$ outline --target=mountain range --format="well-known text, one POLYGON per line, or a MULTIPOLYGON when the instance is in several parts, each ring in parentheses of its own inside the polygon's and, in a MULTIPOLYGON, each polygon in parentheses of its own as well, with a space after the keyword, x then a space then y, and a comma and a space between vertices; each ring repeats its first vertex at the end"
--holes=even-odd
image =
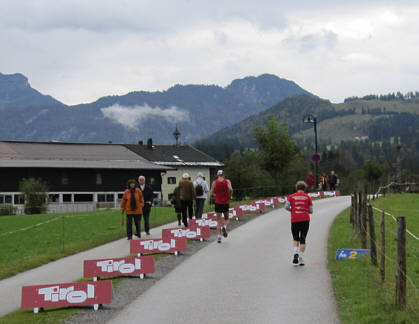
POLYGON ((263 74, 257 77, 252 76, 232 81, 226 88, 215 85, 176 85, 164 91, 149 92, 141 91, 131 92, 125 95, 103 97, 92 103, 69 106, 32 88, 27 78, 21 74, 0 74, 0 139, 7 140, 97 142, 112 142, 135 143, 139 140, 153 139, 155 143, 164 144, 174 143, 173 132, 177 125, 181 133, 180 141, 189 143, 232 125, 250 116, 261 112, 285 98, 300 95, 314 96, 293 82, 270 74, 263 74))

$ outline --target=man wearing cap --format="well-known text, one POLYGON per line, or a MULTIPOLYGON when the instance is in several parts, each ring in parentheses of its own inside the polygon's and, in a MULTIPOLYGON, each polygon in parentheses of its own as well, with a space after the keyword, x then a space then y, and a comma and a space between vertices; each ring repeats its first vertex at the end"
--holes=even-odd
POLYGON ((202 218, 203 209, 204 207, 208 192, 209 192, 209 187, 206 181, 205 180, 202 172, 198 172, 196 180, 194 182, 194 186, 196 194, 196 204, 195 217, 198 219, 202 218))
POLYGON ((188 227, 188 222, 187 213, 191 220, 193 216, 193 202, 196 198, 196 194, 195 189, 193 183, 189 179, 190 177, 188 173, 184 173, 182 176, 182 180, 179 183, 179 193, 181 202, 182 216, 182 220, 185 227, 188 227))
POLYGON ((215 211, 217 215, 217 231, 218 233, 217 242, 221 244, 221 231, 224 237, 228 237, 227 229, 226 229, 229 223, 229 206, 230 198, 232 193, 232 189, 231 182, 225 178, 223 170, 217 170, 217 176, 218 176, 217 180, 213 181, 211 188, 211 197, 215 198, 215 211), (223 219, 222 214, 224 217, 223 219))

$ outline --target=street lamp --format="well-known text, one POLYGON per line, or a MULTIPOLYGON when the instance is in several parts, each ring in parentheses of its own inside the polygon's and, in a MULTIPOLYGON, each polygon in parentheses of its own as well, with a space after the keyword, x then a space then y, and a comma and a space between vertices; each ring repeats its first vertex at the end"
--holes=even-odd
POLYGON ((315 141, 315 153, 312 157, 312 159, 315 163, 315 173, 316 187, 317 189, 318 183, 318 163, 320 160, 320 156, 318 152, 318 148, 317 129, 317 117, 313 115, 309 114, 309 115, 304 116, 303 121, 305 123, 309 123, 314 125, 315 141))

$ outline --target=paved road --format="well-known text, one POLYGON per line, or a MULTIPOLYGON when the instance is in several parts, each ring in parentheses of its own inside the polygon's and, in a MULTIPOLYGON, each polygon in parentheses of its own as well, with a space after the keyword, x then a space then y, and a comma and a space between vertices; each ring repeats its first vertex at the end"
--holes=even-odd
POLYGON ((232 231, 228 240, 220 244, 214 243, 203 249, 184 262, 129 305, 120 313, 110 320, 111 323, 278 323, 339 323, 329 274, 327 268, 327 239, 329 227, 337 214, 350 205, 348 196, 316 201, 309 233, 305 267, 292 267, 291 262, 292 253, 289 215, 284 209, 276 210, 262 216, 232 231))
MULTIPOLYGON (((21 301, 21 287, 25 285, 48 284, 70 282, 77 280, 83 277, 83 260, 92 259, 97 259, 111 257, 123 257, 129 255, 129 241, 125 239, 121 239, 68 257, 63 258, 31 270, 21 273, 17 275, 0 281, 0 316, 4 315, 19 308, 21 301)), ((174 227, 177 222, 151 229, 152 237, 161 237, 161 228, 174 227)), ((145 232, 141 235, 146 238, 145 232)))

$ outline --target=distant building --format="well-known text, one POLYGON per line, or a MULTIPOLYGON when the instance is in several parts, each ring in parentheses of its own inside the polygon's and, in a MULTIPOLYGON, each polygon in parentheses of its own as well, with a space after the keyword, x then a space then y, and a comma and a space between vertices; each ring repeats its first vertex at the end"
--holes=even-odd
POLYGON ((19 183, 22 179, 31 177, 40 178, 49 185, 49 197, 48 212, 88 211, 101 207, 113 208, 118 207, 128 179, 132 178, 137 179, 140 174, 144 175, 156 194, 156 198, 161 199, 162 183, 162 175, 172 167, 154 163, 138 155, 123 145, 117 144, 93 144, 71 143, 37 142, 0 141, 0 204, 11 204, 17 207, 20 213, 23 209, 23 198, 19 191, 19 183))
POLYGON ((182 177, 182 174, 186 172, 191 176, 193 182, 196 178, 198 172, 202 172, 210 187, 211 181, 215 176, 216 172, 223 164, 210 156, 189 145, 153 145, 152 141, 150 138, 145 146, 141 141, 137 144, 124 145, 129 149, 145 159, 158 165, 175 168, 176 169, 168 169, 166 173, 162 175, 162 196, 163 204, 167 204, 170 200, 172 194, 182 177))

